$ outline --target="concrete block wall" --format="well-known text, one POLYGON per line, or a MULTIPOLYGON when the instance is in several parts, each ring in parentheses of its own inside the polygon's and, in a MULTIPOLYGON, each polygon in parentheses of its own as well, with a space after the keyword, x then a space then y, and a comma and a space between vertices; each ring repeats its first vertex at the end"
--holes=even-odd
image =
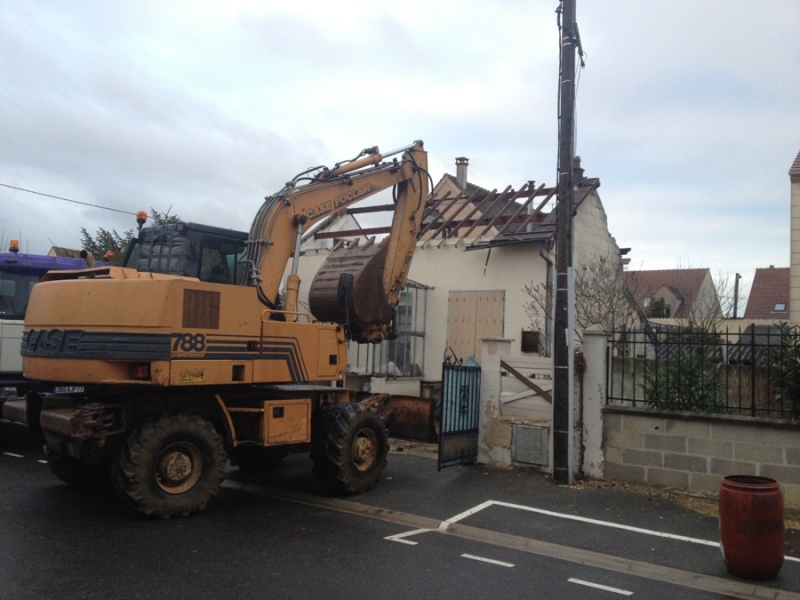
POLYGON ((775 479, 781 484, 785 506, 800 509, 800 424, 774 420, 730 416, 688 415, 651 410, 612 406, 603 409, 604 478, 644 483, 704 493, 718 494, 722 477, 729 475, 757 475, 775 479))

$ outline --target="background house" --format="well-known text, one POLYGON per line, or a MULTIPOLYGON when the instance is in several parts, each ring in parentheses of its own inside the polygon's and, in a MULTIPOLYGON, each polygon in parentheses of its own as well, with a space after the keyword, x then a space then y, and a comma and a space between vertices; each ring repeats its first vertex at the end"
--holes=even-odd
POLYGON ((790 308, 789 294, 790 290, 790 268, 776 268, 772 265, 768 268, 757 268, 750 291, 744 316, 745 319, 764 319, 784 321, 788 321, 790 308))
POLYGON ((638 307, 645 316, 657 318, 669 318, 687 320, 715 320, 723 317, 718 295, 709 269, 695 269, 643 270, 626 272, 626 280, 630 291, 638 307))
MULTIPOLYGON (((462 360, 474 355, 480 361, 482 338, 513 338, 511 356, 535 355, 543 349, 544 339, 534 340, 523 334, 532 328, 524 309, 528 297, 522 288, 529 283, 544 284, 553 278, 555 221, 555 189, 529 182, 515 189, 511 185, 500 191, 486 189, 468 182, 468 160, 461 156, 456 161, 456 175, 445 174, 435 187, 427 205, 409 277, 412 283, 403 295, 399 306, 400 338, 372 347, 352 344, 349 357, 350 371, 365 375, 406 377, 439 381, 443 359, 462 360)), ((621 269, 620 249, 608 231, 607 218, 598 194, 599 180, 585 177, 576 158, 575 177, 574 257, 576 266, 594 256, 607 257, 621 269)), ((357 226, 348 231, 343 219, 352 219, 358 208, 325 223, 309 233, 303 246, 299 274, 303 282, 300 301, 305 303, 310 283, 336 239, 364 235, 357 226)))

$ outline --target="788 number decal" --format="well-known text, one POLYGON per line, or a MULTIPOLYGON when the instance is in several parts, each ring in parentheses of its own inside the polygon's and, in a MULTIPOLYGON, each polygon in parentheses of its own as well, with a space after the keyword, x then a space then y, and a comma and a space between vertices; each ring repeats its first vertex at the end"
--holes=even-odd
POLYGON ((195 334, 189 333, 185 333, 177 335, 172 345, 172 352, 179 353, 184 353, 199 354, 205 352, 206 348, 206 338, 205 334, 199 333, 195 334))

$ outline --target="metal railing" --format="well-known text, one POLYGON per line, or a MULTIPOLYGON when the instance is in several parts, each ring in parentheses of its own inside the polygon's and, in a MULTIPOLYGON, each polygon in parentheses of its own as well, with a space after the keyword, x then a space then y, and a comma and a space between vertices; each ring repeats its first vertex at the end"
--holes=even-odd
POLYGON ((386 340, 378 344, 357 344, 353 342, 348 342, 348 371, 356 374, 395 377, 424 377, 427 306, 427 286, 409 280, 407 288, 401 293, 397 310, 398 334, 396 339, 386 340))
POLYGON ((621 331, 610 334, 607 349, 607 402, 681 411, 706 412, 775 418, 800 418, 800 329, 783 325, 752 325, 741 330, 710 331, 675 327, 645 331, 621 331))

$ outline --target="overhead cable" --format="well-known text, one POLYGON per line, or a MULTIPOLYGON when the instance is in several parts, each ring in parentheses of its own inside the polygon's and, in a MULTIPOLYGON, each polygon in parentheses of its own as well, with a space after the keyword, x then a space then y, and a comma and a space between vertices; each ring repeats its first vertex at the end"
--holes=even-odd
POLYGON ((81 205, 93 207, 120 213, 132 215, 137 215, 134 212, 122 210, 85 202, 70 199, 19 187, 7 184, 1 183, 0 186, 16 190, 21 191, 68 202, 81 205))

